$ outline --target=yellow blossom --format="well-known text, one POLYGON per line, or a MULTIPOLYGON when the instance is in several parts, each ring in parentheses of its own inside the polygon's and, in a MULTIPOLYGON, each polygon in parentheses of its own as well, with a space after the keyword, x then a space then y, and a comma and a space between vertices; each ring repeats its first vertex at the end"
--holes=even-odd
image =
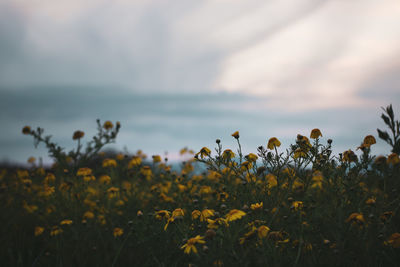
POLYGON ((84 219, 93 219, 95 217, 94 213, 90 211, 86 211, 83 216, 84 219))
POLYGON ((100 175, 99 182, 99 183, 104 184, 110 184, 111 182, 111 177, 108 175, 102 175, 101 177, 100 175))
POLYGON ((276 137, 273 137, 269 139, 267 147, 272 150, 273 149, 276 147, 278 147, 282 144, 281 143, 276 137))
POLYGON ((53 226, 50 233, 50 236, 55 236, 62 233, 64 231, 58 226, 53 226))
POLYGON ((302 209, 303 207, 303 202, 301 201, 295 201, 293 202, 291 207, 296 211, 302 209))
POLYGON ((182 210, 184 209, 179 208, 175 209, 172 213, 172 216, 173 218, 182 217, 184 216, 184 211, 182 210))
POLYGON ((196 156, 200 155, 201 158, 203 159, 203 158, 211 155, 211 150, 206 147, 204 147, 200 150, 201 151, 197 153, 196 156))
POLYGON ((257 230, 257 234, 260 239, 262 238, 266 238, 270 230, 270 228, 264 225, 261 225, 257 230))
POLYGON ((368 205, 372 205, 376 203, 376 198, 374 197, 367 199, 365 203, 368 205))
POLYGON ((259 203, 251 204, 250 207, 251 210, 261 210, 263 207, 263 202, 261 202, 259 203))
POLYGON ((80 130, 76 131, 73 133, 73 140, 77 140, 82 138, 84 136, 84 132, 82 131, 78 131, 80 130))
POLYGON ((245 217, 246 213, 240 210, 236 209, 231 209, 233 210, 230 210, 228 214, 225 215, 227 216, 225 216, 228 222, 230 221, 234 221, 238 219, 241 219, 244 215, 245 217))
POLYGON ((387 158, 387 163, 390 164, 395 165, 400 163, 400 159, 398 154, 394 153, 391 153, 387 158))
POLYGON ((92 175, 92 170, 90 168, 84 167, 83 168, 79 168, 77 172, 77 176, 87 176, 92 175))
POLYGON ((161 156, 157 155, 153 155, 152 157, 153 159, 153 163, 157 163, 161 162, 161 156))
POLYGON ((107 130, 114 128, 113 127, 113 123, 110 121, 105 121, 103 125, 103 128, 107 130))
POLYGON ((66 219, 62 221, 61 220, 60 225, 70 225, 74 222, 72 220, 66 219))
POLYGON ((361 224, 365 222, 365 220, 363 214, 359 213, 352 213, 346 220, 346 222, 351 222, 361 224))
POLYGON ((44 227, 36 226, 34 230, 34 235, 37 236, 41 235, 44 231, 45 229, 44 227))
POLYGON ((106 168, 107 167, 116 167, 117 165, 117 164, 116 160, 107 158, 108 159, 104 159, 102 163, 102 167, 106 168))
POLYGON ((322 137, 321 131, 317 128, 316 128, 312 130, 310 134, 310 138, 315 139, 320 138, 318 137, 322 137))
POLYGON ((235 157, 235 154, 231 151, 233 150, 227 149, 225 150, 224 150, 222 154, 222 158, 225 160, 229 160, 235 157))
POLYGON ((252 162, 256 162, 258 158, 258 156, 252 153, 249 154, 245 157, 249 160, 248 161, 252 162))
POLYGON ((182 247, 181 245, 181 249, 183 249, 185 254, 190 254, 191 252, 195 253, 199 252, 198 251, 195 245, 198 243, 199 244, 203 244, 205 243, 204 238, 199 235, 195 236, 197 237, 190 238, 182 247))
POLYGON ((239 139, 239 131, 236 131, 230 135, 236 139, 239 139))
POLYGON ((130 160, 129 164, 128 162, 128 167, 129 169, 134 167, 140 165, 142 161, 141 157, 135 156, 130 160))
POLYGON ((164 218, 169 219, 171 214, 169 211, 165 210, 159 210, 161 211, 157 211, 156 214, 156 219, 160 220, 164 218))
POLYGON ((270 174, 267 174, 265 178, 268 185, 268 188, 271 189, 272 187, 276 187, 278 185, 277 181, 277 177, 273 174, 269 173, 270 174))
POLYGON ((117 227, 115 228, 114 228, 113 232, 113 236, 116 237, 123 235, 124 232, 122 228, 117 227))
POLYGON ((376 140, 374 136, 370 135, 367 135, 364 139, 363 144, 371 146, 370 145, 376 144, 376 140))
POLYGON ((400 233, 396 232, 397 233, 393 233, 385 242, 386 245, 389 245, 393 247, 394 248, 400 248, 400 233))

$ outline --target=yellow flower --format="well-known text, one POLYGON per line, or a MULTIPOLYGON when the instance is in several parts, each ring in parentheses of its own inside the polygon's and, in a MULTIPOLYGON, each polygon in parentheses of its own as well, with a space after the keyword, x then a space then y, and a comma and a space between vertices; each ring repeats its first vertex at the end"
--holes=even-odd
POLYGON ((241 167, 241 171, 243 171, 250 170, 252 167, 253 166, 251 162, 249 161, 244 161, 243 163, 242 161, 241 167))
POLYGON ((245 217, 246 213, 242 211, 237 209, 232 209, 234 210, 229 211, 229 213, 225 216, 228 222, 230 221, 234 221, 238 219, 241 219, 244 215, 245 217))
POLYGON ((261 210, 263 207, 263 202, 261 202, 259 203, 251 204, 250 207, 251 210, 261 210))
POLYGON ((107 130, 114 128, 113 127, 113 123, 110 121, 105 121, 103 125, 103 128, 107 130))
POLYGON ((267 147, 272 150, 273 149, 276 147, 278 147, 282 144, 281 143, 276 137, 273 137, 269 139, 267 147))
POLYGON ((258 158, 258 156, 252 153, 249 154, 245 157, 249 160, 248 161, 252 162, 256 162, 258 158))
POLYGON ((124 232, 123 229, 116 227, 115 229, 114 227, 113 233, 114 237, 117 237, 123 235, 124 232))
POLYGON ((394 153, 393 153, 389 155, 387 159, 387 163, 390 164, 395 165, 399 163, 400 163, 400 159, 398 154, 394 153))
POLYGON ((207 156, 210 156, 211 152, 211 150, 206 147, 203 147, 196 155, 197 157, 200 153, 200 156, 202 159, 207 156))
POLYGON ((157 155, 153 155, 152 157, 153 159, 153 163, 157 163, 161 162, 161 156, 157 155))
POLYGON ((371 145, 376 144, 376 140, 374 136, 370 135, 367 135, 364 139, 363 144, 370 146, 371 145))
POLYGON ((235 139, 239 139, 239 132, 237 131, 235 131, 231 136, 235 138, 235 139))
POLYGON ((34 235, 37 236, 41 235, 44 231, 45 229, 44 227, 36 226, 34 231, 34 235))
POLYGON ((32 164, 35 163, 36 159, 35 157, 29 157, 27 161, 27 162, 32 164))
POLYGON ((313 175, 311 188, 317 188, 322 189, 322 185, 323 179, 322 173, 320 171, 316 171, 313 175))
POLYGON ((180 208, 175 209, 172 213, 172 217, 174 218, 179 217, 183 217, 184 215, 184 210, 180 208))
POLYGON ((72 220, 66 219, 62 221, 61 220, 60 225, 70 225, 74 222, 72 220))
POLYGON ((82 138, 84 136, 84 132, 82 131, 78 131, 80 130, 76 131, 73 133, 73 140, 77 140, 82 138))
POLYGON ((273 174, 269 173, 270 174, 267 174, 265 178, 268 185, 268 188, 271 189, 272 187, 276 187, 278 185, 277 181, 277 177, 273 174))
POLYGON ((104 184, 110 184, 111 182, 111 177, 108 175, 102 175, 101 177, 100 175, 99 182, 99 183, 104 184))
POLYGON ((306 158, 307 157, 307 153, 302 149, 301 148, 297 148, 294 153, 293 158, 296 159, 300 157, 302 158, 306 158))
POLYGON ((303 202, 301 201, 295 201, 293 202, 291 207, 296 211, 302 209, 303 207, 303 202))
POLYGON ((239 242, 241 245, 245 243, 247 241, 252 239, 252 238, 256 236, 256 234, 257 228, 253 226, 249 232, 245 233, 243 237, 239 238, 239 242))
POLYGON ((92 170, 89 168, 85 167, 83 168, 79 168, 77 172, 77 176, 88 176, 92 174, 92 170))
POLYGON ((84 219, 93 219, 95 217, 94 213, 90 211, 86 211, 83 216, 84 219))
POLYGON ((196 253, 198 252, 196 246, 194 246, 198 243, 199 244, 203 244, 205 243, 204 238, 199 235, 196 235, 198 236, 189 239, 181 248, 182 249, 184 249, 184 253, 186 254, 190 254, 191 252, 196 253))
POLYGON ((361 224, 365 222, 365 220, 363 216, 363 214, 359 213, 352 213, 346 220, 346 222, 351 222, 361 224))
POLYGON ((350 150, 348 150, 344 152, 343 153, 343 161, 349 162, 353 162, 357 161, 357 157, 353 151, 349 149, 350 150))
POLYGON ((400 248, 400 233, 396 233, 398 232, 394 233, 389 237, 385 243, 385 245, 390 245, 395 248, 400 248))
POLYGON ((230 149, 226 149, 225 151, 224 149, 222 156, 224 160, 228 160, 234 158, 235 156, 235 155, 230 149))
POLYGON ((200 217, 201 215, 201 211, 197 210, 194 210, 191 215, 192 219, 194 220, 200 217))
POLYGON ((221 218, 216 218, 215 220, 209 219, 207 219, 207 220, 208 223, 207 228, 212 229, 216 229, 221 225, 225 225, 227 228, 229 225, 227 219, 221 218))
POLYGON ((116 160, 107 158, 108 159, 104 159, 102 165, 102 167, 106 168, 107 167, 116 167, 117 165, 117 164, 116 160))
POLYGON ((134 156, 130 161, 128 164, 128 167, 129 169, 135 167, 133 166, 137 166, 140 165, 142 161, 140 157, 136 156, 134 156))
POLYGON ((310 138, 315 139, 320 138, 318 137, 322 137, 321 131, 317 128, 316 128, 312 130, 310 134, 310 138))
POLYGON ((25 135, 27 135, 31 133, 31 129, 30 126, 24 126, 22 130, 22 133, 25 135))
POLYGON ((374 197, 367 199, 365 203, 368 205, 372 205, 376 203, 376 198, 374 197))
POLYGON ((60 227, 56 226, 53 226, 51 232, 50 231, 50 236, 55 236, 62 233, 63 231, 60 227))
POLYGON ((268 226, 262 225, 257 229, 258 238, 259 236, 260 240, 262 238, 268 237, 267 236, 270 230, 270 228, 266 227, 268 226))
POLYGON ((169 211, 165 210, 159 210, 161 211, 157 211, 156 214, 156 219, 160 220, 164 218, 169 219, 171 214, 169 211))

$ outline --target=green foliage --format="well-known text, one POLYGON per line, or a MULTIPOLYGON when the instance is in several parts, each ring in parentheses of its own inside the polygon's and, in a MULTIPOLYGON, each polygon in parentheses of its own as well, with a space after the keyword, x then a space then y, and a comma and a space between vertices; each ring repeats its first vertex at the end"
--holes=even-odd
POLYGON ((399 154, 400 154, 400 124, 399 120, 395 120, 392 105, 390 105, 386 107, 386 109, 382 108, 384 112, 385 113, 382 113, 381 117, 390 130, 391 134, 391 137, 390 135, 387 131, 383 131, 379 129, 377 129, 378 134, 380 138, 390 145, 392 148, 392 152, 399 154))

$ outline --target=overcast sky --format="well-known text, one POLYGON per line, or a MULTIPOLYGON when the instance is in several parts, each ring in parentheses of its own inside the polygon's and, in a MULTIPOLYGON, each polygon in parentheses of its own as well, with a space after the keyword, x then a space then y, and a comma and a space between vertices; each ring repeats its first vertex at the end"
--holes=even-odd
MULTIPOLYGON (((398 112, 400 99, 400 3, 396 0, 338 0, 268 1, 260 0, 230 1, 226 0, 204 1, 177 0, 173 1, 149 0, 143 1, 121 0, 2 0, 0 4, 0 68, 1 120, 6 129, 0 133, 1 157, 21 161, 38 151, 27 149, 30 145, 23 136, 18 135, 23 124, 46 127, 66 145, 75 128, 94 128, 95 118, 121 120, 123 125, 119 147, 139 147, 150 153, 173 152, 186 145, 198 148, 205 144, 211 146, 215 138, 230 135, 230 131, 241 129, 248 137, 249 151, 272 135, 279 135, 289 142, 300 130, 305 134, 314 127, 319 127, 333 138, 337 137, 339 149, 356 147, 365 134, 374 134, 379 126, 380 107, 392 103, 398 112)), ((378 144, 380 153, 388 149, 382 144, 378 144)))

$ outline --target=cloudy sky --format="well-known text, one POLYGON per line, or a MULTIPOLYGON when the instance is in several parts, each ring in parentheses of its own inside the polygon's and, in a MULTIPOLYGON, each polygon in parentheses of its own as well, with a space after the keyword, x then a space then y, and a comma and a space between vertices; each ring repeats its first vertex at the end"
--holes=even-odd
MULTIPOLYGON (((400 3, 396 0, 330 0, 275 1, 253 0, 239 1, 217 0, 212 1, 110 0, 1 0, 0 7, 0 117, 3 126, 0 134, 1 158, 23 162, 30 156, 47 157, 44 149, 34 150, 30 139, 20 134, 20 128, 26 124, 43 127, 59 142, 67 147, 72 147, 71 137, 73 130, 80 129, 90 134, 94 132, 96 118, 118 120, 122 122, 122 131, 116 147, 134 151, 139 148, 150 154, 169 152, 171 157, 184 145, 198 150, 202 146, 212 146, 215 139, 220 138, 229 146, 234 146, 230 134, 235 130, 240 130, 243 142, 248 151, 253 151, 271 136, 277 136, 287 145, 294 140, 297 133, 308 134, 312 128, 319 127, 326 138, 332 138, 338 151, 357 147, 366 134, 376 134, 376 127, 384 127, 379 118, 380 107, 393 103, 395 110, 400 112, 400 3)), ((380 141, 375 148, 375 153, 388 153, 388 147, 380 141)))

